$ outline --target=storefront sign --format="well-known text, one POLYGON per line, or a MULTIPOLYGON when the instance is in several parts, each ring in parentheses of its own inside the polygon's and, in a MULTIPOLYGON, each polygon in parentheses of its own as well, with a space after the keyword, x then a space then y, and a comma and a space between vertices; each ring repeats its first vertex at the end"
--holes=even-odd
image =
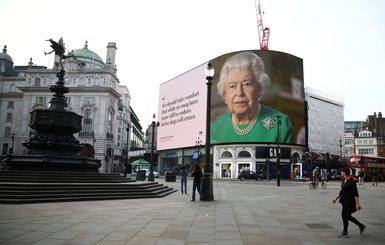
POLYGON ((202 155, 200 151, 194 151, 192 155, 192 159, 195 160, 199 160, 200 159, 202 155))

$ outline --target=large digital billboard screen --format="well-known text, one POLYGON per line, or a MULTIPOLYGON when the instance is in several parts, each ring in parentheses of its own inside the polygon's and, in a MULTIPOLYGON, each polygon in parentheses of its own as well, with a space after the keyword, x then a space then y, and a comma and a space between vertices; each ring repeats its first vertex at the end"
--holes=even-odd
MULTIPOLYGON (((282 52, 263 50, 252 50, 229 53, 218 57, 210 61, 215 70, 215 74, 212 81, 211 106, 211 116, 210 120, 211 130, 210 140, 212 144, 245 143, 276 143, 278 135, 280 144, 297 145, 305 145, 305 116, 304 99, 303 60, 295 56, 282 52), (278 126, 278 117, 281 122, 278 126)), ((159 108, 160 127, 158 129, 158 150, 188 147, 195 146, 198 136, 205 145, 206 99, 207 88, 204 71, 206 63, 161 85, 160 89, 159 108)))
POLYGON ((206 80, 204 74, 206 63, 185 73, 165 83, 160 86, 159 105, 158 113, 159 123, 157 138, 157 150, 173 149, 194 146, 199 138, 201 140, 201 144, 205 144, 205 131, 207 90, 206 85, 206 80))

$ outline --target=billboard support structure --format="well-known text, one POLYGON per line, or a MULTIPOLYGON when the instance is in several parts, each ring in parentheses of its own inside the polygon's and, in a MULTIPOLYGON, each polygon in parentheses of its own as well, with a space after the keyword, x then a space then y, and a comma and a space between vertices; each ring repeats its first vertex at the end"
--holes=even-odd
POLYGON ((276 164, 277 171, 276 169, 277 173, 277 186, 280 186, 280 156, 279 139, 279 127, 281 123, 280 118, 282 118, 278 115, 275 115, 276 118, 277 116, 277 166, 276 164))

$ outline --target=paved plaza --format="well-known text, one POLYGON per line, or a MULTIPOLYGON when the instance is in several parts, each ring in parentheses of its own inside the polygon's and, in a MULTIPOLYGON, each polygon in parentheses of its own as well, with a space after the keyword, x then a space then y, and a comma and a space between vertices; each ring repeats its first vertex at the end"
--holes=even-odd
POLYGON ((180 193, 180 181, 164 183, 163 177, 155 180, 179 191, 163 198, 147 199, 56 203, 9 205, 0 205, 0 244, 45 244, 49 245, 62 244, 106 244, 110 245, 131 244, 149 245, 210 244, 230 245, 245 244, 280 244, 284 245, 305 244, 315 245, 320 244, 385 244, 385 182, 374 187, 369 183, 359 187, 360 202, 363 209, 353 215, 367 226, 364 234, 360 235, 358 227, 350 222, 349 229, 349 238, 336 238, 342 230, 341 204, 332 204, 332 200, 339 192, 340 182, 327 182, 329 188, 310 190, 307 183, 283 180, 279 188, 274 181, 258 181, 214 180, 214 202, 191 201, 192 179, 188 180, 188 195, 180 193))

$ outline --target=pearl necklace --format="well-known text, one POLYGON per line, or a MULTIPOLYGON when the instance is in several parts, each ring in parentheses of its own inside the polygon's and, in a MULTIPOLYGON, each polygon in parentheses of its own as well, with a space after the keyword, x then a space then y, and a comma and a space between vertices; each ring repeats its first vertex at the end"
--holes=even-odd
POLYGON ((253 129, 256 124, 257 121, 261 110, 258 110, 258 111, 250 123, 248 127, 244 129, 240 129, 235 121, 235 116, 232 116, 232 121, 233 127, 237 134, 243 136, 249 134, 253 129))

